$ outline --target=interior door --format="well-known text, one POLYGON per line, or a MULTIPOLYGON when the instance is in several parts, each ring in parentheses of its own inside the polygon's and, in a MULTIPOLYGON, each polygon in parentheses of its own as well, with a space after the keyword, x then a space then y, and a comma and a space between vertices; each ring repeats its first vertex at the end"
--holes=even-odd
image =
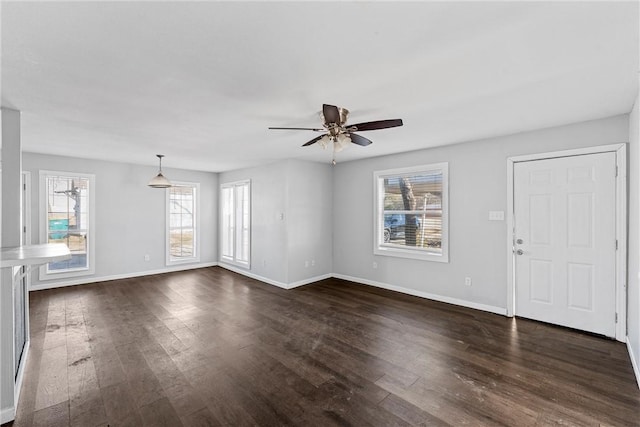
POLYGON ((615 207, 616 153, 610 152, 514 163, 514 240, 516 316, 524 317, 614 337, 616 320, 615 309, 616 294, 615 279, 616 240, 615 207))

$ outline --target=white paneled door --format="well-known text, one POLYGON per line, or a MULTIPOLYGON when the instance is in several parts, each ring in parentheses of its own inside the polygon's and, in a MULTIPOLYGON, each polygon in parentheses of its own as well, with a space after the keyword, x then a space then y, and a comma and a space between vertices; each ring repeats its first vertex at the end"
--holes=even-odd
POLYGON ((601 153, 514 163, 514 238, 516 315, 609 336, 615 338, 616 308, 616 153, 601 153))

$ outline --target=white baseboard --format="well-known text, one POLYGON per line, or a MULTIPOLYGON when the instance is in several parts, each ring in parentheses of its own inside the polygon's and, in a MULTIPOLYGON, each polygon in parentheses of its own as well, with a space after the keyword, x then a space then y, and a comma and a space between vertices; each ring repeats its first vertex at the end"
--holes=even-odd
POLYGON ((637 383, 639 388, 640 388, 640 368, 638 365, 638 363, 634 353, 629 339, 627 335, 626 342, 626 343, 631 362, 637 383))
POLYGON ((290 290, 291 289, 308 284, 316 282, 334 277, 334 275, 330 273, 310 278, 288 284, 290 290))
POLYGON ((287 284, 274 280, 264 277, 258 275, 248 270, 243 269, 229 264, 222 261, 218 263, 218 266, 233 272, 240 274, 244 276, 264 282, 284 289, 289 289, 287 284))
POLYGON ((314 277, 300 281, 287 284, 285 283, 266 278, 235 266, 221 262, 217 265, 221 267, 245 276, 285 289, 292 289, 304 285, 333 277, 345 280, 403 293, 436 301, 443 302, 506 316, 507 312, 505 308, 487 305, 424 292, 361 278, 339 274, 332 273, 314 277))
POLYGON ((251 278, 285 289, 291 289, 311 283, 333 277, 333 274, 327 274, 306 279, 288 284, 264 277, 251 272, 251 271, 240 268, 220 261, 217 265, 228 270, 245 276, 251 278))
POLYGON ((506 308, 499 307, 477 303, 450 297, 433 294, 412 289, 375 281, 356 277, 339 274, 333 274, 332 276, 336 278, 381 288, 432 300, 484 311, 506 316, 507 312, 506 308))
POLYGON ((285 283, 255 274, 248 270, 243 269, 224 262, 211 262, 188 265, 174 266, 156 270, 99 277, 90 277, 68 281, 52 283, 41 283, 31 286, 29 290, 40 290, 91 283, 123 279, 187 270, 214 266, 218 266, 242 275, 285 289, 291 289, 333 277, 403 293, 432 300, 480 310, 502 315, 507 315, 506 308, 497 307, 429 293, 362 278, 333 273, 313 277, 290 283, 285 283))
POLYGON ((207 267, 218 266, 242 275, 285 289, 291 289, 311 283, 333 277, 399 292, 436 301, 443 302, 502 315, 507 315, 506 308, 487 305, 450 297, 438 295, 367 279, 334 273, 330 273, 290 283, 286 283, 267 278, 238 267, 222 262, 211 262, 188 265, 174 266, 156 270, 97 277, 88 277, 74 280, 51 283, 41 283, 29 287, 32 291, 99 282, 131 278, 207 267))
POLYGON ((190 264, 167 267, 162 269, 152 270, 114 275, 97 277, 93 276, 84 277, 79 279, 62 281, 53 283, 45 282, 41 282, 36 285, 31 285, 29 289, 31 291, 41 290, 92 283, 124 279, 160 274, 172 272, 182 271, 208 267, 217 266, 218 262, 208 262, 206 263, 190 264))
POLYGON ((15 409, 14 407, 10 407, 8 408, 4 408, 0 409, 0 424, 8 423, 9 422, 14 420, 15 418, 15 409))

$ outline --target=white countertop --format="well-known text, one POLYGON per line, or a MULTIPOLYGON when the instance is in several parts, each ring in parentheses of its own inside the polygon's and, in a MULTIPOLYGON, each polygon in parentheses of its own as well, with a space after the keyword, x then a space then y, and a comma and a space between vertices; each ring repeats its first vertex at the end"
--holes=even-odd
POLYGON ((0 248, 0 268, 16 266, 39 264, 44 264, 49 262, 65 260, 71 258, 71 254, 68 246, 59 242, 54 244, 43 244, 4 248, 0 248))

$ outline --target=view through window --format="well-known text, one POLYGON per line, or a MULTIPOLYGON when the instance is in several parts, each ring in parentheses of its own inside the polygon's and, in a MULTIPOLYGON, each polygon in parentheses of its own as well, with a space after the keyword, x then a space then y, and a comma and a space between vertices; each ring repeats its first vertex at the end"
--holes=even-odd
POLYGON ((235 182, 221 185, 221 257, 224 261, 244 266, 249 266, 250 260, 250 181, 235 182))
POLYGON ((90 199, 90 194, 93 190, 90 176, 51 173, 44 175, 44 188, 46 208, 46 217, 44 226, 46 231, 46 242, 51 243, 65 243, 71 251, 71 258, 67 260, 54 262, 46 264, 46 274, 52 274, 63 272, 84 271, 90 268, 90 247, 89 242, 93 237, 91 232, 90 213, 91 206, 90 199))
POLYGON ((447 242, 446 238, 447 212, 446 196, 447 192, 447 164, 438 164, 406 169, 375 172, 378 190, 376 235, 377 233, 376 250, 377 254, 439 260, 446 260, 447 242))
POLYGON ((198 260, 197 244, 197 204, 198 184, 190 183, 174 183, 173 186, 167 189, 168 211, 168 262, 172 263, 198 260))

